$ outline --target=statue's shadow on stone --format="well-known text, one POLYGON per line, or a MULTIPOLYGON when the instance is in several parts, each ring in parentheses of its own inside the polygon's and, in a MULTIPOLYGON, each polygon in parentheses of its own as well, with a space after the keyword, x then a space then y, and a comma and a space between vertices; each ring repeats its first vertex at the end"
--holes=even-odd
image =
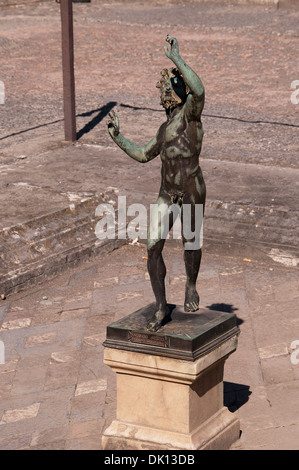
POLYGON ((228 408, 230 412, 234 412, 246 403, 247 403, 252 392, 250 390, 250 386, 243 384, 229 382, 223 381, 223 391, 224 405, 228 408))
MULTIPOLYGON (((233 313, 239 309, 235 307, 231 304, 221 303, 217 303, 206 306, 206 308, 211 310, 229 313, 233 313)), ((237 317, 236 316, 236 319, 237 327, 245 321, 241 319, 237 317)))

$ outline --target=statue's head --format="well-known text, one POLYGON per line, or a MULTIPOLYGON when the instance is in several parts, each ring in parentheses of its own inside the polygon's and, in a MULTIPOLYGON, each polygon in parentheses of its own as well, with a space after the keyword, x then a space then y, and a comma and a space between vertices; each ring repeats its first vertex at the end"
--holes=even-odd
POLYGON ((185 102, 188 94, 189 90, 185 83, 181 74, 177 68, 170 69, 164 69, 160 72, 162 77, 155 87, 160 88, 161 104, 166 110, 172 109, 185 102))

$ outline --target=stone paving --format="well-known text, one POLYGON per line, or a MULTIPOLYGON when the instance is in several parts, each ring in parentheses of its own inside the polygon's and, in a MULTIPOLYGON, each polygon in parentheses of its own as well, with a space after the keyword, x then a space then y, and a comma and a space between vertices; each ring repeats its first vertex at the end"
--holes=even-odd
MULTIPOLYGON (((5 364, 0 365, 0 449, 101 449, 101 435, 115 417, 116 391, 114 374, 103 362, 103 343, 107 325, 153 301, 153 296, 146 268, 146 247, 140 244, 125 246, 70 270, 53 280, 14 295, 3 301, 0 307, 0 339, 5 345, 5 364)), ((299 389, 299 358, 293 343, 299 340, 298 309, 299 285, 296 269, 272 263, 262 263, 257 257, 247 261, 235 253, 223 252, 216 255, 214 247, 208 245, 204 254, 198 284, 201 297, 201 306, 234 312, 238 318, 240 333, 238 350, 226 361, 224 381, 224 402, 241 420, 241 438, 231 449, 299 449, 299 417, 297 404, 299 389)), ((182 305, 185 279, 181 248, 178 241, 167 241, 165 255, 168 273, 166 282, 169 302, 182 305)))

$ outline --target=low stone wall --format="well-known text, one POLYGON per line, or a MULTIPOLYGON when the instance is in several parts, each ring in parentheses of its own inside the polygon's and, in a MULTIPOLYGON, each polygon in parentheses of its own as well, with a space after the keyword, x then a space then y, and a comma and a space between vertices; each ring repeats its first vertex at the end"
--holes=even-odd
POLYGON ((53 2, 56 0, 0 0, 0 8, 1 6, 18 5, 32 3, 48 2, 52 1, 53 2))
MULTIPOLYGON (((244 5, 249 4, 274 5, 287 4, 295 6, 299 5, 299 0, 148 0, 152 3, 164 3, 162 4, 169 3, 176 1, 178 3, 182 2, 183 3, 189 2, 194 3, 206 3, 210 2, 230 4, 240 4, 244 5)), ((22 5, 30 3, 55 2, 55 0, 0 0, 0 7, 5 6, 22 5)), ((103 0, 91 0, 91 3, 104 3, 106 2, 103 0)), ((121 0, 124 2, 133 2, 139 0, 121 0)), ((115 1, 121 1, 119 0, 110 0, 106 3, 112 3, 115 1)))

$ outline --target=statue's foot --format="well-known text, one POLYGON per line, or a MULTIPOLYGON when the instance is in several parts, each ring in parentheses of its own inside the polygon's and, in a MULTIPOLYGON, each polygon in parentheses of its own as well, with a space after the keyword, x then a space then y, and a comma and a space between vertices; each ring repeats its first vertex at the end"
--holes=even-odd
POLYGON ((165 318, 170 312, 168 307, 164 308, 166 309, 160 309, 155 313, 153 317, 149 322, 147 326, 148 331, 152 331, 155 332, 160 328, 161 328, 163 321, 165 318))
POLYGON ((198 310, 199 308, 199 296, 197 291, 195 287, 191 286, 193 287, 186 287, 184 308, 186 312, 194 312, 198 310))

